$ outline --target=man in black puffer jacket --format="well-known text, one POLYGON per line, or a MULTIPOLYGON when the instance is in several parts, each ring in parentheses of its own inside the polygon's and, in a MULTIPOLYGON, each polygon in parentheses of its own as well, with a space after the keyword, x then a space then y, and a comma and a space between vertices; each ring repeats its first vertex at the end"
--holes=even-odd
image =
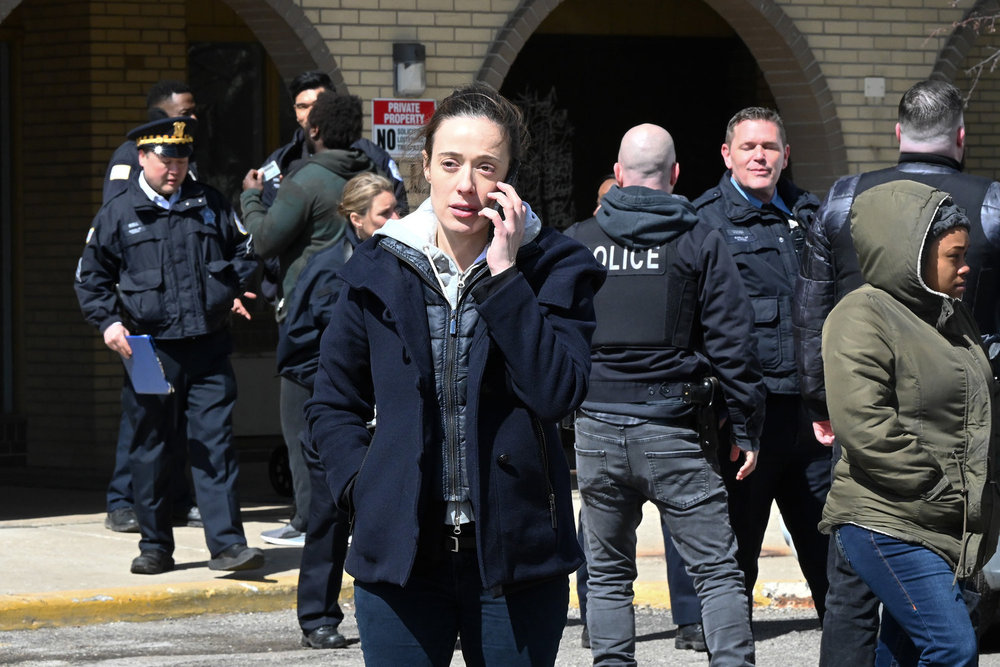
MULTIPOLYGON (((841 457, 827 414, 821 344, 823 321, 841 298, 864 283, 851 234, 849 211, 857 195, 879 184, 902 179, 918 181, 948 192, 970 218, 970 249, 965 259, 971 268, 963 301, 971 307, 982 334, 989 337, 1000 330, 1000 183, 961 172, 965 148, 964 99, 956 87, 941 81, 921 81, 910 88, 901 99, 895 132, 901 147, 897 166, 842 178, 833 185, 813 224, 807 228, 807 241, 794 298, 793 313, 799 369, 803 395, 819 440, 834 447, 834 462, 841 457)), ((824 626, 820 664, 826 667, 837 665, 860 667, 873 664, 878 624, 878 603, 866 585, 853 572, 836 549, 830 550, 829 575, 831 583, 824 626)))

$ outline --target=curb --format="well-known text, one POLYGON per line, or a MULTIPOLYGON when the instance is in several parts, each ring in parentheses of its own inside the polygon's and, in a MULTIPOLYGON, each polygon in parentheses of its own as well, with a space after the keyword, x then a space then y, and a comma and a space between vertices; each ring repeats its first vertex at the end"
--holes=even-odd
POLYGON ((797 581, 784 581, 780 582, 759 582, 755 585, 753 593, 754 607, 793 608, 816 608, 809 587, 805 582, 797 581))
MULTIPOLYGON (((298 574, 276 577, 266 582, 251 582, 239 580, 218 580, 207 586, 203 583, 194 583, 70 591, 38 594, 17 594, 0 596, 0 631, 29 630, 43 628, 123 622, 155 621, 210 613, 265 612, 296 609, 298 574)), ((783 582, 758 582, 754 590, 754 607, 814 608, 807 584, 800 582, 783 582)), ((635 606, 662 609, 670 609, 669 591, 666 582, 637 582, 633 585, 635 606)), ((340 597, 341 603, 353 600, 353 583, 346 574, 340 597)), ((570 586, 570 607, 579 608, 575 586, 570 586)))
MULTIPOLYGON (((31 595, 0 595, 0 631, 107 623, 121 621, 149 621, 211 613, 224 613, 294 609, 297 601, 297 575, 274 578, 266 582, 229 581, 220 580, 207 587, 204 583, 187 583, 120 588, 69 591, 31 595)), ((342 590, 342 600, 345 591, 353 595, 353 586, 342 590)))

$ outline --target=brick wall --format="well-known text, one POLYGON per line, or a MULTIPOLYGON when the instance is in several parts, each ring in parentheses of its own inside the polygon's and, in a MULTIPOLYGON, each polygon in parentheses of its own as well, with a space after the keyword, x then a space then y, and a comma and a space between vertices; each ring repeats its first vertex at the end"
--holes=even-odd
MULTIPOLYGON (((784 0, 750 3, 745 0, 705 0, 742 35, 759 61, 785 115, 811 115, 808 123, 791 123, 790 135, 798 171, 813 189, 824 190, 842 171, 855 172, 894 163, 898 149, 892 132, 899 96, 915 81, 930 77, 953 24, 963 16, 966 7, 941 0, 879 0, 869 3, 822 0, 784 0), (865 98, 864 78, 884 76, 886 92, 883 98, 865 98), (802 165, 814 154, 819 154, 816 165, 802 165), (798 105, 811 107, 799 113, 798 105)), ((391 41, 419 41, 427 46, 428 97, 441 98, 454 88, 481 76, 497 85, 532 30, 560 3, 556 0, 537 0, 517 3, 512 0, 306 0, 301 3, 305 15, 324 36, 350 90, 366 99, 392 95, 391 41)), ((970 108, 970 133, 976 123, 987 123, 974 134, 982 139, 997 132, 985 121, 991 111, 984 103, 996 89, 998 75, 980 82, 970 108), (983 114, 975 115, 976 103, 983 105, 983 114)), ((976 38, 976 49, 997 40, 992 34, 976 38)))
MULTIPOLYGON (((881 0, 860 5, 847 2, 784 0, 778 3, 806 38, 830 89, 846 147, 848 172, 854 173, 894 164, 898 155, 898 145, 893 134, 899 98, 913 83, 932 76, 941 53, 953 31, 951 25, 963 17, 970 3, 953 4, 936 0, 881 0), (885 77, 885 97, 865 98, 864 77, 885 77)), ((995 120, 1000 87, 1000 72, 986 74, 972 94, 966 118, 969 137, 968 168, 972 171, 995 178, 997 174, 996 146, 1000 139, 1000 125, 995 120)), ((973 47, 966 57, 958 59, 954 83, 964 91, 970 91, 970 79, 963 71, 998 45, 996 34, 972 35, 973 47)))
POLYGON ((109 468, 117 429, 121 365, 92 328, 83 323, 72 287, 73 272, 92 218, 99 206, 102 180, 108 159, 128 129, 145 119, 145 94, 151 83, 162 78, 184 78, 186 66, 183 9, 178 3, 84 2, 69 0, 33 0, 22 4, 23 40, 22 106, 23 186, 21 217, 23 228, 23 362, 27 370, 21 404, 28 421, 29 465, 109 468))
MULTIPOLYGON (((119 0, 0 0, 0 21, 17 5, 22 44, 19 101, 23 154, 15 159, 23 187, 17 212, 22 272, 15 283, 24 307, 19 316, 23 339, 14 350, 26 376, 17 400, 28 420, 30 464, 108 469, 117 426, 121 367, 93 330, 81 322, 71 277, 90 221, 98 206, 105 163, 127 129, 144 120, 144 93, 158 78, 186 78, 186 1, 170 0, 156 3, 119 0)), ((951 33, 950 23, 961 18, 967 5, 952 6, 947 0, 704 0, 745 38, 784 112, 795 118, 790 134, 797 171, 811 188, 822 192, 837 175, 893 164, 898 150, 892 133, 899 95, 915 81, 931 76, 951 33), (864 77, 885 77, 886 92, 883 98, 865 98, 864 77)), ((365 100, 392 96, 392 42, 417 41, 427 46, 427 97, 441 99, 454 88, 482 77, 498 85, 532 31, 561 1, 551 0, 221 0, 242 19, 266 48, 286 81, 313 63, 331 71, 342 87, 365 100)), ((967 114, 970 170, 996 178, 1000 165, 1000 73, 987 73, 974 90, 967 114)), ((998 46, 996 35, 984 34, 957 45, 950 66, 960 87, 970 87, 963 70, 998 46)), ((417 163, 403 161, 403 172, 411 175, 411 192, 423 186, 417 163)))
POLYGON ((976 37, 974 44, 962 62, 954 82, 960 89, 971 93, 965 114, 967 147, 966 152, 967 169, 971 172, 994 178, 1000 178, 1000 71, 984 71, 981 78, 974 83, 975 76, 966 71, 995 53, 1000 47, 1000 35, 986 33, 976 37))

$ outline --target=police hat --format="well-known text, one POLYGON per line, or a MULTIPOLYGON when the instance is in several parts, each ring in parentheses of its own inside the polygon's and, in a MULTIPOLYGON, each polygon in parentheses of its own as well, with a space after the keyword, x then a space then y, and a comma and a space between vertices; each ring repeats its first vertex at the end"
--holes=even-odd
POLYGON ((193 153, 193 136, 197 126, 197 119, 187 116, 178 116, 151 121, 132 129, 126 136, 135 141, 138 149, 152 149, 155 153, 164 157, 175 158, 187 158, 193 153))

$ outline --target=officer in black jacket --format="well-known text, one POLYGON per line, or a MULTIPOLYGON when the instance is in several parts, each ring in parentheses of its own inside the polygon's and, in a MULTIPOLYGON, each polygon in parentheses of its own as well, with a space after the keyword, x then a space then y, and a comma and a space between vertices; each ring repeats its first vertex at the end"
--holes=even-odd
MULTIPOLYGON (((132 479, 128 464, 129 452, 134 431, 127 411, 123 410, 115 453, 115 466, 107 490, 105 527, 116 532, 140 532, 133 505, 132 479)), ((175 116, 189 116, 194 118, 195 102, 193 93, 187 83, 171 80, 162 80, 151 86, 146 99, 147 113, 150 121, 175 116)), ((104 181, 102 204, 106 204, 109 200, 127 189, 129 182, 136 179, 140 170, 136 142, 127 138, 116 150, 108 164, 104 181)), ((186 476, 186 458, 182 453, 175 461, 170 494, 175 524, 202 527, 200 512, 193 503, 186 476)), ((194 176, 194 165, 189 157, 188 179, 194 176)), ((130 382, 126 377, 122 387, 130 382)))
POLYGON ((128 133, 138 146, 141 174, 97 212, 78 266, 75 288, 85 318, 102 332, 106 346, 128 359, 131 353, 128 334, 148 334, 155 338, 159 360, 174 391, 168 394, 140 394, 127 386, 122 407, 131 414, 135 432, 129 458, 140 532, 140 554, 131 564, 133 574, 156 574, 172 569, 174 545, 169 503, 164 502, 171 474, 172 443, 184 441, 188 447, 194 483, 211 557, 208 567, 219 570, 254 569, 265 563, 262 551, 246 547, 236 486, 239 466, 232 445, 232 411, 236 396, 235 378, 230 363, 229 313, 256 267, 249 239, 224 197, 215 190, 185 178, 196 120, 190 117, 175 117, 146 123, 128 133), (176 429, 186 427, 186 438, 174 436, 176 429))
POLYGON ((790 153, 780 115, 769 109, 753 107, 737 112, 729 122, 721 150, 727 170, 718 183, 694 202, 701 220, 721 231, 740 271, 754 311, 754 337, 768 395, 757 470, 751 479, 738 483, 727 460, 721 461, 729 495, 730 513, 739 544, 738 560, 746 578, 748 603, 752 603, 752 592, 759 572, 757 564, 772 504, 776 502, 796 548, 800 566, 810 588, 818 615, 822 619, 827 588, 826 557, 829 538, 817 529, 830 483, 830 449, 816 442, 800 396, 792 332, 791 305, 804 238, 803 226, 813 217, 820 201, 781 176, 790 153))
MULTIPOLYGON (((895 132, 900 148, 898 164, 889 168, 843 177, 834 183, 813 224, 807 228, 807 243, 796 288, 793 309, 798 361, 803 393, 818 439, 833 446, 833 461, 840 459, 840 449, 834 438, 827 413, 821 345, 822 326, 828 314, 842 297, 863 283, 851 234, 849 212, 856 195, 877 185, 896 180, 916 180, 949 193, 969 217, 971 244, 965 259, 970 268, 963 300, 971 307, 982 334, 992 339, 1000 332, 1000 182, 962 172, 966 141, 963 113, 964 99, 957 87, 945 82, 928 80, 917 83, 904 93, 899 103, 895 132)), ((846 563, 836 548, 830 547, 828 573, 830 581, 820 658, 821 666, 863 667, 874 664, 878 625, 878 599, 846 563)))
POLYGON ((655 502, 700 592, 705 640, 710 654, 721 664, 752 664, 755 650, 743 593, 743 579, 735 559, 736 545, 728 517, 725 487, 719 475, 711 436, 720 418, 731 422, 732 441, 721 443, 724 458, 739 462, 741 478, 753 471, 763 407, 761 373, 751 344, 752 313, 738 271, 718 232, 699 222, 693 207, 685 198, 671 194, 679 172, 671 136, 661 127, 646 124, 631 129, 623 138, 615 171, 617 185, 606 194, 595 217, 566 231, 589 248, 609 273, 595 300, 597 327, 592 340, 592 364, 588 394, 576 418, 577 475, 588 547, 588 626, 594 663, 634 664, 634 635, 630 573, 635 567, 635 532, 645 500, 655 502), (722 391, 712 391, 716 380, 722 391))

